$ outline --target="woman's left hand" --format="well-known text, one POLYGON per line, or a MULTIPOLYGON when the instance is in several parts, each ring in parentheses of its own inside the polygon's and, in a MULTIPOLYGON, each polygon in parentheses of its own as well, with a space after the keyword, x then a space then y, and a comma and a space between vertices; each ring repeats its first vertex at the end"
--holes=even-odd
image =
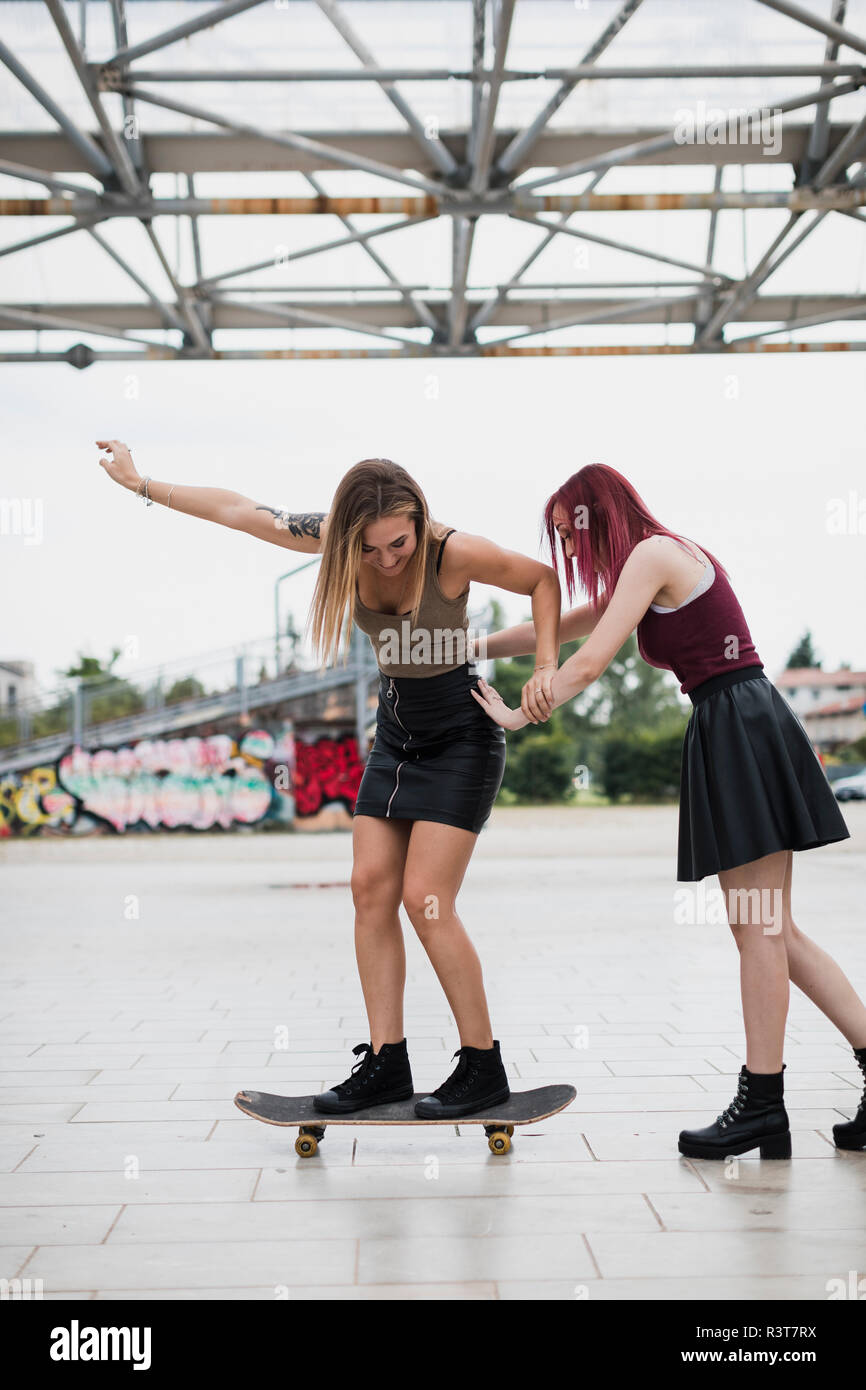
POLYGON ((530 722, 521 710, 513 710, 508 707, 501 696, 483 678, 478 677, 478 690, 470 686, 472 695, 494 721, 506 730, 515 731, 524 727, 530 722))

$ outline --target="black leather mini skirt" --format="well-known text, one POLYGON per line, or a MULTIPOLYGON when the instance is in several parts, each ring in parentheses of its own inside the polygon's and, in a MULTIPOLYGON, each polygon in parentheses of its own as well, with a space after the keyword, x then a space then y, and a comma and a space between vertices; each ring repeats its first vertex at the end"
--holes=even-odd
POLYGON ((848 838, 850 834, 822 767, 803 725, 785 699, 759 667, 740 668, 710 678, 689 692, 694 708, 685 732, 681 768, 678 857, 678 881, 691 881, 748 863, 777 851, 811 849, 848 838))
POLYGON ((353 814, 383 818, 440 822, 478 833, 488 819, 505 773, 506 735, 470 694, 479 674, 472 663, 467 662, 449 671, 431 677, 390 677, 380 672, 376 732, 361 781, 353 814))

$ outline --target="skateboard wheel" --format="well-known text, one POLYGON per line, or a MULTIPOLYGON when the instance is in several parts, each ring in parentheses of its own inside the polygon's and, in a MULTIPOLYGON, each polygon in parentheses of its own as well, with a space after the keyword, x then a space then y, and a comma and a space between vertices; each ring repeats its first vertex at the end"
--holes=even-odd
POLYGON ((495 1154, 505 1154, 509 1152, 511 1148, 511 1140, 509 1134, 504 1130, 498 1130, 489 1135, 488 1145, 491 1152, 495 1154))
POLYGON ((295 1151, 300 1157, 305 1158, 314 1156, 317 1152, 318 1146, 318 1142, 315 1136, 311 1134, 301 1133, 295 1142, 295 1151))
POLYGON ((512 1137, 514 1133, 514 1126, 510 1124, 505 1126, 505 1131, 509 1137, 512 1137))

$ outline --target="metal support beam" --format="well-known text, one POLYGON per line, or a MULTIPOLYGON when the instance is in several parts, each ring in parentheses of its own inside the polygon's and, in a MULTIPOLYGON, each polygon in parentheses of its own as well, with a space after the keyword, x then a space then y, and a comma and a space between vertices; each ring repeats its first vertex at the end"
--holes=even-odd
POLYGON ((482 90, 480 107, 478 132, 473 142, 474 148, 473 166, 469 186, 473 192, 479 193, 490 185, 489 174, 495 128, 495 123, 514 9, 515 0, 500 0, 495 27, 493 69, 482 90))
POLYGON ((124 63, 128 63, 137 58, 166 47, 182 39, 262 3, 262 0, 226 0, 214 8, 139 44, 118 49, 102 66, 109 67, 124 63))
MULTIPOLYGON (((530 157, 535 167, 561 168, 580 160, 606 155, 627 145, 637 151, 633 159, 623 158, 616 167, 701 167, 735 164, 765 168, 801 164, 806 152, 813 120, 787 120, 776 126, 774 147, 746 142, 702 145, 677 144, 654 155, 647 152, 647 142, 670 134, 670 127, 646 126, 621 131, 604 127, 572 130, 558 126, 544 131, 530 157)), ((149 165, 154 173, 270 172, 313 171, 331 166, 316 156, 249 136, 205 128, 164 130, 145 128, 143 137, 149 165)), ((40 131, 3 132, 4 157, 33 167, 70 173, 92 170, 63 131, 48 129, 40 131)), ((404 129, 343 129, 306 132, 354 153, 382 160, 397 168, 412 169, 420 162, 414 139, 404 129)), ((466 129, 453 128, 441 134, 460 162, 469 165, 466 129)), ((831 124, 830 149, 847 133, 851 122, 831 124)), ((496 139, 501 145, 508 137, 508 132, 499 128, 496 139)), ((854 88, 866 86, 866 70, 854 88)))
POLYGON ((173 306, 165 303, 110 244, 91 227, 87 231, 91 237, 120 267, 127 275, 145 294, 158 311, 166 328, 174 328, 183 334, 187 332, 187 327, 173 306))
POLYGON ((153 229, 150 219, 143 219, 142 224, 176 297, 177 308, 187 327, 187 332, 190 338, 205 354, 210 355, 212 348, 207 334, 199 318, 190 294, 177 280, 160 243, 153 229))
MULTIPOLYGON (((399 279, 375 249, 369 245, 370 238, 355 237, 360 248, 376 266, 411 308, 419 323, 435 332, 438 328, 437 320, 430 309, 410 292, 404 288, 399 279)), ((327 196, 323 187, 312 173, 307 173, 305 177, 320 199, 327 196)), ((340 215, 340 220, 351 237, 355 233, 355 228, 348 215, 340 215)))
POLYGON ((298 216, 402 213, 410 217, 425 218, 445 214, 454 216, 536 214, 544 212, 576 212, 599 213, 706 211, 732 209, 777 209, 803 212, 815 209, 826 211, 856 209, 866 202, 862 188, 851 183, 823 187, 816 183, 787 191, 739 191, 700 193, 574 194, 531 196, 518 190, 455 198, 453 190, 439 200, 384 197, 319 197, 153 198, 146 202, 113 204, 95 197, 87 200, 60 197, 36 198, 0 198, 0 216, 71 216, 92 214, 136 218, 183 214, 215 216, 298 216))
MULTIPOLYGON (((704 293, 699 296, 696 308, 694 321, 696 338, 712 315, 713 295, 713 288, 710 284, 704 293)), ((710 212, 706 256, 706 265, 711 268, 714 255, 717 226, 718 210, 714 209, 710 212)), ((714 192, 718 194, 721 190, 724 170, 720 167, 715 170, 714 183, 714 192)))
MULTIPOLYGON (((583 286, 580 293, 565 293, 561 286, 528 285, 519 297, 504 301, 491 321, 500 335, 529 328, 542 332, 554 318, 574 318, 615 311, 620 322, 631 322, 692 325, 691 303, 707 290, 705 282, 690 280, 653 282, 649 281, 610 286, 595 284, 583 286)), ((362 328, 402 333, 416 329, 416 320, 410 309, 390 292, 387 300, 380 297, 333 301, 324 293, 314 297, 272 290, 265 302, 287 314, 296 308, 309 313, 314 327, 325 317, 338 315, 344 330, 362 328)), ((155 334, 166 327, 163 305, 143 295, 130 302, 53 302, 50 311, 54 316, 75 320, 81 325, 155 334)), ((842 319, 864 296, 845 294, 804 294, 795 292, 757 295, 737 317, 744 329, 816 315, 842 319)), ((229 297, 217 296, 213 302, 213 329, 219 332, 260 329, 266 342, 284 327, 285 318, 261 319, 246 291, 229 297)), ((0 331, 13 331, 16 325, 5 322, 0 311, 0 331)), ((41 307, 38 301, 15 306, 39 312, 41 307)), ((472 308, 488 301, 474 300, 472 308)), ((182 320, 178 331, 187 332, 182 320)))
MULTIPOLYGON (((817 109, 805 157, 798 173, 797 183, 807 183, 826 161, 829 145, 830 123, 830 102, 821 104, 817 109)), ((832 22, 841 25, 845 17, 847 0, 833 0, 832 22)), ((838 39, 828 37, 825 46, 825 62, 833 62, 837 59, 839 44, 838 39)))
POLYGON ((89 103, 98 121, 112 167, 117 180, 127 194, 137 196, 143 187, 127 150, 118 138, 104 110, 95 82, 69 23, 62 0, 44 0, 89 103))
POLYGON ((112 164, 98 145, 69 118, 62 109, 19 61, 7 46, 0 39, 0 59, 13 74, 55 121, 83 157, 87 167, 102 180, 113 178, 112 164))
MULTIPOLYGON (((455 350, 447 346, 407 346, 405 350, 383 349, 338 349, 320 348, 298 349, 234 349, 214 352, 215 359, 220 361, 283 360, 350 360, 460 357, 549 357, 687 356, 694 351, 692 344, 623 344, 516 347, 507 344, 499 346, 461 346, 455 350)), ((81 366, 95 361, 138 362, 165 360, 182 360, 189 355, 177 349, 152 345, 145 351, 88 351, 85 362, 75 360, 80 347, 62 352, 0 352, 0 362, 63 362, 81 366)), ((717 355, 831 352, 866 352, 866 341, 815 341, 770 343, 759 340, 740 343, 736 340, 730 343, 716 343, 708 350, 717 355)))
MULTIPOLYGON (((520 189, 527 191, 580 174, 632 162, 676 148, 680 142, 675 132, 615 149, 601 156, 577 161, 556 171, 522 183, 520 189)), ((863 81, 854 81, 838 84, 825 84, 804 96, 773 104, 772 115, 783 114, 822 103, 857 90, 864 85, 863 81)), ((733 113, 739 130, 750 130, 753 125, 760 129, 766 124, 767 108, 757 108, 745 113, 733 113)))
MULTIPOLYGON (((140 183, 146 183, 148 174, 144 157, 143 148, 139 133, 133 98, 125 91, 122 95, 124 115, 124 137, 128 144, 132 163, 135 168, 140 183)), ((125 0, 111 0, 112 17, 115 41, 121 48, 127 46, 127 33, 125 0)), ((98 79, 94 79, 94 86, 99 90, 98 79)))
POLYGON ((312 312, 299 306, 287 306, 276 304, 248 303, 219 296, 219 302, 230 304, 239 304, 248 311, 280 319, 290 326, 309 324, 316 326, 369 335, 394 341, 406 346, 415 345, 410 341, 377 326, 349 320, 345 320, 329 314, 312 312))
POLYGON ((138 342, 150 347, 154 346, 153 341, 147 338, 99 324, 89 323, 54 315, 49 312, 38 312, 25 309, 15 305, 0 304, 0 320, 19 321, 24 327, 77 332, 109 337, 131 342, 138 342))
MULTIPOLYGON (((803 211, 794 211, 752 272, 739 286, 735 286, 727 300, 710 319, 696 340, 696 347, 704 346, 720 334, 721 329, 743 309, 755 295, 760 287, 821 223, 827 215, 828 209, 821 209, 779 255, 775 256, 801 218, 803 211)), ((835 173, 837 165, 837 150, 815 175, 813 187, 816 193, 820 193, 829 177, 835 173)), ((865 193, 866 173, 862 170, 851 183, 850 192, 861 195, 865 193)))
POLYGON ((70 192, 84 198, 93 197, 96 191, 83 185, 58 178, 41 170, 6 160, 0 160, 0 174, 26 181, 36 182, 58 193, 70 192))
MULTIPOLYGON (((336 238, 327 242, 289 252, 279 258, 279 264, 286 264, 356 243, 365 244, 373 239, 401 229, 434 219, 437 214, 429 214, 425 216, 408 217, 365 232, 353 231, 345 237, 336 238)), ((276 262, 273 256, 266 260, 254 262, 248 265, 222 272, 207 277, 198 284, 204 288, 221 283, 226 280, 274 266, 276 262)))
MULTIPOLYGON (((563 79, 560 87, 527 129, 513 139, 498 161, 497 167, 504 174, 513 173, 520 161, 526 157, 551 118, 577 85, 582 78, 573 74, 563 79)), ((597 57, 601 55, 640 6, 643 0, 625 0, 621 8, 583 58, 581 66, 585 69, 593 69, 597 57)))
POLYGON ((737 337, 734 342, 752 341, 780 333, 791 332, 828 323, 851 319, 866 319, 866 300, 862 300, 848 309, 837 310, 823 314, 802 317, 788 321, 777 326, 737 337))
POLYGON ((431 181, 411 174, 375 160, 367 159, 323 142, 311 139, 296 133, 267 131, 246 123, 230 120, 215 113, 174 101, 154 93, 136 87, 135 95, 138 100, 210 123, 237 134, 245 135, 320 157, 330 164, 366 172, 435 194, 439 193, 439 186, 431 181))
POLYGON ((372 53, 355 32, 335 0, 316 0, 318 6, 371 75, 379 84, 384 94, 399 113, 422 149, 431 156, 441 172, 446 176, 452 176, 459 170, 456 160, 437 135, 428 134, 423 124, 393 84, 379 73, 376 61, 372 53))
POLYGON ((799 5, 786 0, 758 0, 758 2, 787 16, 833 39, 839 44, 843 44, 866 55, 866 41, 832 20, 825 20, 799 5))
MULTIPOLYGON (((587 63, 564 68, 515 69, 507 67, 502 75, 502 82, 541 81, 575 82, 585 79, 600 81, 727 79, 759 79, 829 77, 863 77, 864 65, 856 63, 826 62, 809 64, 708 64, 702 65, 670 64, 603 66, 587 63)), ((291 83, 369 83, 385 81, 438 82, 464 81, 477 83, 491 76, 480 60, 471 70, 443 68, 378 67, 373 71, 340 67, 318 68, 310 66, 299 68, 222 68, 218 69, 174 68, 168 70, 131 68, 125 78, 129 82, 159 81, 163 83, 264 82, 291 83)), ((115 90, 118 70, 106 64, 98 69, 100 90, 115 90)), ((482 0, 473 0, 473 7, 482 8, 482 0)))
MULTIPOLYGON (((468 184, 473 193, 480 196, 489 186, 495 123, 513 16, 515 0, 501 0, 495 15, 493 67, 489 78, 477 89, 480 97, 476 107, 478 123, 470 137, 472 161, 468 184)), ((464 341, 468 309, 466 296, 469 268, 474 242, 476 223, 474 218, 454 216, 452 230, 452 285, 448 319, 449 344, 455 345, 464 341)))
POLYGON ((87 215, 78 216, 72 223, 43 234, 20 241, 0 248, 0 258, 17 253, 85 229, 105 221, 109 220, 110 213, 94 213, 87 215))
POLYGON ((578 316, 569 315, 558 319, 553 319, 547 324, 530 328, 521 332, 508 334, 485 343, 485 347, 495 347, 501 344, 514 342, 522 338, 578 326, 611 322, 626 317, 631 322, 639 322, 641 311, 651 311, 655 313, 667 307, 677 306, 687 301, 692 301, 697 297, 693 292, 665 299, 655 296, 620 307, 607 310, 590 310, 578 316))
MULTIPOLYGON (((196 279, 196 284, 200 285, 204 278, 198 222, 195 215, 191 215, 189 219, 196 279)), ((190 174, 186 176, 187 196, 191 199, 195 199, 194 177, 190 174)))
POLYGON ((513 218, 547 230, 552 230, 555 234, 568 236, 629 254, 690 271, 710 280, 729 282, 728 277, 708 265, 701 265, 591 233, 560 223, 551 229, 550 225, 537 215, 514 213, 510 214, 513 218))

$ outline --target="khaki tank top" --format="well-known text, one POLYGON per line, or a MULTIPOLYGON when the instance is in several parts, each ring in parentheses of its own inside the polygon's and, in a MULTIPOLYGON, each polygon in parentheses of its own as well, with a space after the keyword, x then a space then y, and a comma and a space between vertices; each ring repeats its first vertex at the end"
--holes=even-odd
POLYGON ((393 614, 377 612, 366 607, 359 598, 356 580, 355 593, 355 624, 370 637, 379 668, 386 676, 422 678, 443 674, 467 662, 467 610, 469 586, 455 598, 447 598, 440 588, 438 575, 445 543, 456 528, 452 528, 440 542, 431 537, 425 588, 421 598, 415 627, 411 623, 411 613, 393 614), (438 545, 434 566, 430 563, 433 552, 438 545))

